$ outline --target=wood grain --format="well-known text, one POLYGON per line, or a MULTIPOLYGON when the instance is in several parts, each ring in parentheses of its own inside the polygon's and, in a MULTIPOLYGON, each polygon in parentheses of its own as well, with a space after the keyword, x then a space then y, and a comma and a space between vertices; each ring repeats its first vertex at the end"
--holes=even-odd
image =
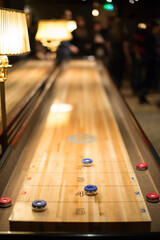
POLYGON ((42 133, 37 146, 30 166, 16 203, 10 218, 10 224, 11 230, 44 231, 99 231, 103 232, 145 231, 149 231, 151 220, 139 185, 116 121, 113 114, 109 100, 102 85, 101 76, 98 70, 98 63, 94 61, 80 60, 75 60, 65 64, 64 70, 57 80, 55 86, 55 92, 53 102, 50 113, 48 114, 44 129, 42 133), (32 211, 31 204, 34 199, 44 199, 48 203, 46 211, 39 213, 32 211), (89 197, 84 194, 84 186, 88 184, 95 184, 98 188, 98 195, 89 197), (93 166, 89 167, 84 167, 81 162, 82 158, 93 158, 93 166), (66 112, 63 104, 70 104, 72 109, 66 112), (89 136, 93 137, 94 141, 84 143, 89 136), (68 136, 72 136, 73 142, 68 141, 68 136), (58 106, 58 110, 52 107, 58 106))
MULTIPOLYGON (((27 61, 22 61, 17 63, 17 66, 13 66, 13 70, 9 71, 8 76, 8 78, 6 82, 6 105, 7 121, 10 121, 19 107, 22 105, 25 100, 37 86, 39 84, 46 79, 53 66, 53 62, 52 61, 42 60, 25 60, 27 61)), ((0 113, 0 130, 1 128, 1 111, 0 113)))

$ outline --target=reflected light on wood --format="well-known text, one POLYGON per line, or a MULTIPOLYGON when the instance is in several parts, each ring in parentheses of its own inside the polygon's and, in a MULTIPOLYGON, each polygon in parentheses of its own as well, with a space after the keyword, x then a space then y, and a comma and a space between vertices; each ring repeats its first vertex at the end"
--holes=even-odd
POLYGON ((73 108, 72 105, 59 103, 55 103, 51 106, 50 110, 50 114, 48 116, 47 121, 47 125, 46 125, 49 129, 52 126, 56 126, 54 127, 60 126, 62 127, 67 125, 69 121, 71 112, 73 108))
POLYGON ((53 112, 62 112, 60 113, 64 112, 68 112, 72 111, 73 108, 72 105, 68 104, 60 103, 55 103, 51 106, 50 111, 53 112))

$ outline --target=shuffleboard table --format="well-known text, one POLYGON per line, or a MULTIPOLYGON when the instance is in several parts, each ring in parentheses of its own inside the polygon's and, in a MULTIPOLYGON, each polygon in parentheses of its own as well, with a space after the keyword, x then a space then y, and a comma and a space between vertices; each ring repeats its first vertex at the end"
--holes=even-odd
MULTIPOLYGON (((11 194, 13 198, 13 206, 8 210, 10 231, 45 232, 106 233, 160 232, 160 202, 153 203, 146 201, 146 194, 151 192, 160 193, 160 176, 158 158, 155 159, 150 142, 144 134, 114 85, 105 67, 100 61, 84 59, 66 61, 61 66, 61 73, 56 80, 50 94, 50 100, 40 107, 42 114, 38 116, 34 124, 36 129, 25 143, 17 165, 21 164, 22 168, 19 178, 15 180, 15 177, 19 170, 15 168, 13 175, 14 183, 19 180, 18 185, 14 184, 11 194), (47 201, 47 209, 43 211, 33 211, 32 202, 39 199, 47 201), (95 185, 98 189, 96 194, 89 196, 84 189, 86 185, 95 185), (146 163, 148 167, 146 171, 140 171, 135 167, 139 163, 146 163), (94 163, 89 166, 84 166, 82 159, 91 159, 94 163), (27 166, 24 170, 23 163, 27 162, 27 166)), ((8 190, 7 186, 5 191, 6 195, 8 190)))
MULTIPOLYGON (((46 60, 30 59, 23 59, 16 63, 9 69, 8 78, 6 82, 6 107, 7 119, 7 123, 9 123, 25 102, 36 88, 47 78, 48 78, 52 70, 54 65, 53 61, 46 60)), ((0 112, 0 131, 1 129, 1 110, 0 112)))

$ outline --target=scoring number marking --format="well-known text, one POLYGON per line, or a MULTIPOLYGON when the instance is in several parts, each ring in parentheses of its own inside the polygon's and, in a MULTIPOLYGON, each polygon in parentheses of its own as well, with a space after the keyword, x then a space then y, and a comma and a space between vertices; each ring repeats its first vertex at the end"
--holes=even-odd
POLYGON ((85 213, 85 208, 77 208, 76 210, 76 214, 79 215, 84 215, 85 213))
POLYGON ((136 191, 135 193, 136 195, 140 195, 140 192, 136 191))
POLYGON ((85 195, 84 191, 80 191, 75 194, 77 196, 84 197, 85 195))
POLYGON ((142 212, 140 213, 145 213, 147 211, 143 208, 139 210, 142 212))
POLYGON ((71 143, 80 144, 91 143, 96 141, 96 137, 91 135, 85 134, 73 134, 75 135, 71 135, 67 137, 67 141, 71 143))
POLYGON ((85 178, 83 177, 77 177, 77 182, 84 182, 85 180, 85 178))

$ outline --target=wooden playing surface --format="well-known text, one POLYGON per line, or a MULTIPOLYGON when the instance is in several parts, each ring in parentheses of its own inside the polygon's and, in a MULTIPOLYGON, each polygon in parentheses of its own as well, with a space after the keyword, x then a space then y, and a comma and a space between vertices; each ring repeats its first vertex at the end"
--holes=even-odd
POLYGON ((113 114, 109 100, 103 87, 100 74, 98 71, 98 63, 94 61, 80 60, 75 60, 65 64, 65 69, 56 81, 54 92, 53 104, 49 113, 47 119, 25 179, 9 220, 11 230, 42 231, 68 231, 81 232, 85 231, 94 232, 115 232, 138 231, 149 231, 151 221, 149 213, 134 171, 116 121, 113 114), (42 199, 47 200, 47 210, 43 212, 33 212, 31 205, 33 200, 42 199), (84 185, 93 184, 98 187, 98 194, 95 196, 87 196, 84 192, 84 185), (93 166, 89 167, 84 167, 81 162, 82 158, 89 158, 93 159, 93 166), (66 109, 64 104, 69 104, 70 109, 66 109))
MULTIPOLYGON (((37 86, 39 84, 47 77, 53 66, 53 62, 52 61, 42 60, 27 60, 25 61, 23 60, 13 65, 8 74, 8 77, 6 83, 5 82, 6 88, 6 104, 7 120, 10 121, 17 111, 26 99, 32 92, 37 86)), ((0 112, 0 130, 1 128, 1 110, 0 112)))

